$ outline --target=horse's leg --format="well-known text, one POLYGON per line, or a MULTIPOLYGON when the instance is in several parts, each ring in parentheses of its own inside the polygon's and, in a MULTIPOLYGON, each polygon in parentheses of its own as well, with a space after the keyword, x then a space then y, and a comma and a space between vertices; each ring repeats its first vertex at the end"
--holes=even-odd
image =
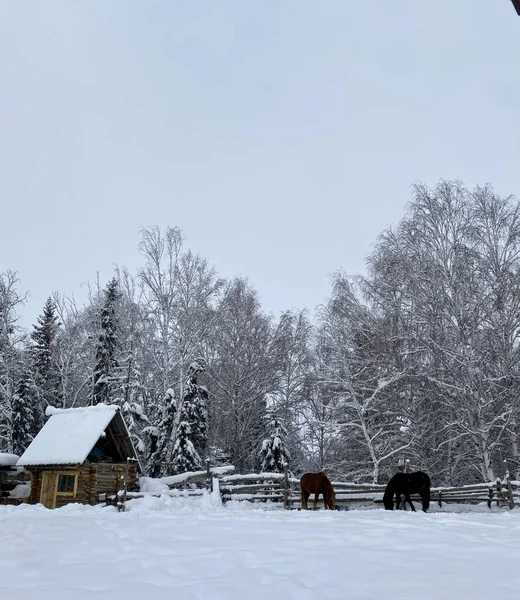
POLYGON ((302 508, 306 510, 308 510, 308 500, 310 493, 303 489, 301 491, 301 500, 302 508))
POLYGON ((318 491, 315 492, 314 504, 313 509, 316 510, 317 508, 318 501, 319 495, 320 492, 318 491))
POLYGON ((415 508, 413 504, 410 496, 408 492, 406 492, 405 495, 405 508, 406 506, 406 502, 408 502, 411 508, 412 512, 416 512, 415 508))
POLYGON ((427 488, 421 492, 422 504, 423 508, 422 509, 425 513, 429 509, 430 501, 430 490, 431 489, 427 488))

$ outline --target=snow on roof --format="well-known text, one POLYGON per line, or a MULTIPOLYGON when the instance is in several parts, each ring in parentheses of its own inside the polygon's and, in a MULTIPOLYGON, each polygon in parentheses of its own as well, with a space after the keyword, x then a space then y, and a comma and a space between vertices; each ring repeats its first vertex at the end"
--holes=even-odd
POLYGON ((8 453, 0 453, 0 466, 14 466, 16 465, 19 458, 17 455, 8 453))
POLYGON ((119 407, 112 405, 99 404, 91 407, 67 409, 57 409, 49 406, 45 412, 50 418, 43 427, 19 460, 17 464, 21 466, 34 465, 80 464, 84 462, 90 452, 113 418, 119 407))

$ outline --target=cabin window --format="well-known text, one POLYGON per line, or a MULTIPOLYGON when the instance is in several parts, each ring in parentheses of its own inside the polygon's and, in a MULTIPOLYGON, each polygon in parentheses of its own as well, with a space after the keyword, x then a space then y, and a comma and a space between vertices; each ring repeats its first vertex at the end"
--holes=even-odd
POLYGON ((59 474, 58 478, 57 491, 58 494, 67 495, 74 495, 75 491, 76 483, 76 475, 64 474, 59 474))

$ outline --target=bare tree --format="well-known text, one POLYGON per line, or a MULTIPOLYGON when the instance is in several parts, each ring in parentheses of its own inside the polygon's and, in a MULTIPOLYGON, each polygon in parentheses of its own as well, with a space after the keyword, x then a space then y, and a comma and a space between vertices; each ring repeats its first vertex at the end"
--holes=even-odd
POLYGON ((13 451, 11 432, 12 410, 16 389, 17 379, 21 372, 21 347, 24 340, 24 333, 17 323, 18 319, 18 311, 25 301, 26 295, 19 292, 17 286, 19 282, 17 273, 9 270, 0 274, 0 450, 13 451))
POLYGON ((378 481, 382 465, 395 455, 410 447, 414 438, 410 433, 409 423, 396 386, 406 375, 402 362, 393 360, 391 330, 386 320, 362 304, 354 290, 353 283, 341 272, 334 277, 333 295, 321 315, 322 333, 326 338, 329 349, 329 355, 323 367, 323 383, 328 385, 337 398, 339 417, 346 443, 344 468, 356 478, 370 476, 374 482, 378 481))
POLYGON ((252 468, 258 464, 258 448, 264 432, 263 419, 266 409, 266 396, 274 391, 278 370, 278 352, 274 327, 270 319, 261 312, 257 294, 244 279, 237 278, 228 284, 216 310, 216 316, 206 351, 206 361, 211 384, 210 411, 210 445, 221 446, 230 456, 237 469, 252 468))
POLYGON ((281 316, 276 332, 276 339, 278 359, 278 373, 274 390, 270 397, 271 409, 275 411, 286 429, 285 441, 291 457, 291 468, 295 468, 303 459, 301 434, 301 420, 304 413, 303 408, 306 386, 312 366, 312 355, 311 346, 313 338, 313 329, 309 319, 304 311, 296 313, 287 310, 281 316))
MULTIPOLYGON (((183 252, 181 231, 177 228, 168 228, 164 233, 158 227, 142 231, 141 251, 147 261, 140 273, 144 311, 153 327, 154 338, 150 342, 154 350, 155 370, 161 380, 160 398, 164 398, 168 389, 173 388, 180 403, 184 397, 184 388, 187 367, 199 354, 214 314, 213 306, 224 283, 209 266, 206 260, 190 251, 183 252)), ((182 407, 178 405, 172 431, 162 459, 165 469, 169 468, 177 429, 182 407)))

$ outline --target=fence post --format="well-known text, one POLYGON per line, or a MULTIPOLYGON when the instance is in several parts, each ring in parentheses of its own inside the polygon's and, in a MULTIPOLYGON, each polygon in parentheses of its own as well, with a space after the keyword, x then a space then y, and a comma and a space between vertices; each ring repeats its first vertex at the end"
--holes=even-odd
POLYGON ((125 504, 127 495, 127 486, 126 477, 123 475, 121 478, 122 485, 122 489, 119 490, 116 495, 118 512, 125 512, 126 508, 125 504))
POLYGON ((509 470, 507 470, 506 473, 505 478, 508 491, 509 501, 509 505, 510 509, 514 509, 514 501, 513 492, 509 470))
POLYGON ((491 485, 488 490, 488 499, 487 504, 489 509, 491 509, 491 506, 493 498, 493 488, 491 485))
POLYGON ((496 480, 497 496, 497 507, 501 507, 501 503, 504 499, 504 494, 501 480, 497 476, 496 480))
POLYGON ((210 467, 210 462, 208 458, 206 461, 207 478, 208 476, 210 488, 210 492, 213 492, 213 480, 210 467))
POLYGON ((288 466, 286 462, 285 466, 284 479, 284 508, 287 509, 289 508, 289 485, 288 466))

